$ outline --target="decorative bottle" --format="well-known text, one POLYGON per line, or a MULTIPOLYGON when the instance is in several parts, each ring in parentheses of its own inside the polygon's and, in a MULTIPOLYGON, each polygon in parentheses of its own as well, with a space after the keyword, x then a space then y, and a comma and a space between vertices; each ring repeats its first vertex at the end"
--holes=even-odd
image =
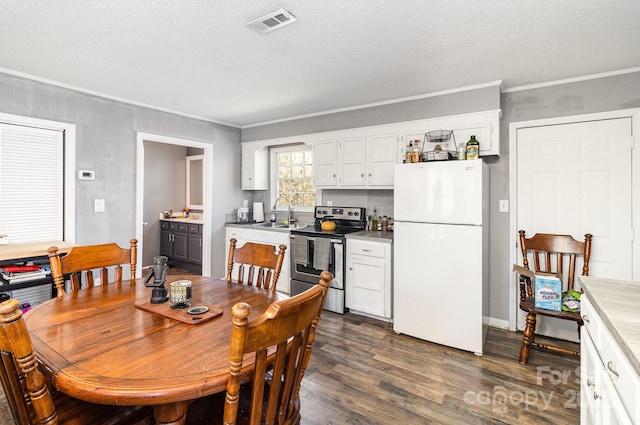
POLYGON ((473 134, 468 142, 467 141, 466 148, 466 159, 469 160, 474 160, 479 159, 479 143, 476 138, 473 134))
MULTIPOLYGON (((405 163, 411 163, 412 161, 412 142, 409 142, 407 145, 405 156, 405 163)), ((375 211, 374 214, 375 216, 375 211)))
POLYGON ((419 140, 415 140, 413 144, 413 148, 412 153, 411 162, 414 163, 420 162, 420 150, 419 146, 420 142, 419 140))

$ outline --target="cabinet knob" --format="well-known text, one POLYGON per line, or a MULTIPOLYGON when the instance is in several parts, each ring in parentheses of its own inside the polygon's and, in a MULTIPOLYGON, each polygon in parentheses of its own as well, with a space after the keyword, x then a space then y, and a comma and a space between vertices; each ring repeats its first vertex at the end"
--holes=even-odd
POLYGON ((590 322, 588 318, 587 315, 582 315, 582 318, 583 322, 587 323, 591 323, 590 322))
POLYGON ((363 252, 371 252, 371 249, 362 249, 363 252))
POLYGON ((618 378, 619 378, 619 374, 614 368, 615 365, 614 365, 613 361, 609 361, 607 364, 607 367, 610 372, 618 378))
POLYGON ((369 173, 368 176, 371 177, 372 175, 372 173, 369 173))
POLYGON ((591 379, 587 379, 587 385, 588 387, 593 386, 595 386, 595 382, 590 380, 591 379))
POLYGON ((603 397, 594 392, 593 396, 594 400, 600 399, 603 397))

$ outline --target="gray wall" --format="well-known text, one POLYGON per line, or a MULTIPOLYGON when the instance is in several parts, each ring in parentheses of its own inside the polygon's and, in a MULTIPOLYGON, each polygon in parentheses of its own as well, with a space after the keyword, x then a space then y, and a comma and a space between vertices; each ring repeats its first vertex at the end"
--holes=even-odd
POLYGON ((509 215, 497 212, 499 199, 509 199, 509 124, 515 122, 585 114, 635 108, 640 107, 640 72, 573 83, 502 94, 501 104, 502 111, 501 130, 501 158, 488 160, 490 167, 491 212, 490 216, 491 308, 491 317, 508 320, 509 301, 508 296, 511 275, 510 249, 515 249, 515 235, 509 235, 509 215))
MULTIPOLYGON (((509 321, 509 287, 511 279, 510 248, 515 249, 515 241, 509 233, 509 214, 497 212, 500 199, 509 199, 509 131, 510 122, 583 114, 640 107, 640 72, 622 75, 548 87, 500 94, 498 86, 372 108, 314 117, 244 129, 242 133, 243 142, 372 125, 497 109, 502 109, 501 130, 501 157, 485 157, 490 169, 490 316, 498 320, 509 321)), ((324 199, 342 203, 354 198, 359 206, 393 208, 388 192, 377 195, 376 191, 346 191, 343 197, 334 190, 323 194, 324 199)))
POLYGON ((83 244, 114 242, 126 246, 135 233, 136 143, 136 131, 209 143, 214 144, 214 222, 209 227, 212 234, 213 275, 224 275, 224 213, 238 206, 243 198, 240 188, 240 130, 224 126, 99 97, 10 75, 0 73, 0 112, 43 119, 72 123, 77 125, 76 168, 96 170, 96 179, 92 181, 76 181, 76 243, 83 244), (106 213, 93 213, 93 201, 97 198, 106 199, 106 213))
POLYGON ((160 255, 160 227, 159 212, 172 210, 178 212, 184 208, 186 197, 185 189, 186 185, 186 163, 187 147, 149 141, 144 141, 144 189, 143 222, 149 223, 143 229, 144 246, 140 255, 142 267, 151 265, 155 256, 160 255))
MULTIPOLYGON (((216 147, 214 157, 214 223, 209 227, 212 234, 213 275, 224 275, 224 216, 239 206, 243 199, 262 198, 266 193, 241 192, 240 187, 240 130, 85 94, 9 75, 0 74, 0 112, 77 124, 77 169, 96 169, 96 181, 76 181, 77 242, 84 244, 114 241, 125 245, 135 232, 135 179, 136 131, 213 143, 216 147), (105 198, 107 203, 107 213, 93 213, 94 198, 105 198)), ((249 141, 449 115, 502 108, 501 157, 485 159, 490 164, 491 180, 490 249, 491 317, 501 320, 508 320, 510 273, 509 250, 516 242, 510 240, 508 214, 497 212, 498 200, 509 197, 509 175, 508 129, 510 122, 581 114, 640 107, 640 72, 536 89, 500 94, 497 86, 354 111, 327 115, 244 129, 241 139, 249 141)), ((389 191, 378 195, 375 190, 357 194, 358 202, 370 208, 378 204, 390 208, 389 191)), ((328 191, 334 202, 346 202, 345 196, 335 191, 328 191)))
POLYGON ((500 108, 500 88, 498 84, 488 87, 421 99, 350 111, 330 114, 267 125, 253 127, 242 129, 242 141, 252 141, 345 129, 438 117, 490 110, 496 110, 500 108))

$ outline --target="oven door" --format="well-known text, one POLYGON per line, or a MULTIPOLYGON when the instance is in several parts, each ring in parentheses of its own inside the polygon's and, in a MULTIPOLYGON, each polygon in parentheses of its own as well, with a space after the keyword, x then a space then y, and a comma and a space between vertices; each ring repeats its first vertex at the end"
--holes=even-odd
MULTIPOLYGON (((298 244, 293 240, 301 235, 290 234, 291 239, 290 276, 291 280, 296 280, 313 284, 318 284, 320 279, 320 273, 326 269, 318 268, 314 265, 314 244, 316 239, 321 237, 326 238, 326 236, 303 236, 307 242, 306 244, 298 244), (296 249, 307 249, 307 264, 301 264, 296 262, 297 255, 296 249)), ((330 239, 331 246, 328 271, 331 272, 334 277, 329 287, 344 290, 344 258, 343 239, 332 237, 330 239)))

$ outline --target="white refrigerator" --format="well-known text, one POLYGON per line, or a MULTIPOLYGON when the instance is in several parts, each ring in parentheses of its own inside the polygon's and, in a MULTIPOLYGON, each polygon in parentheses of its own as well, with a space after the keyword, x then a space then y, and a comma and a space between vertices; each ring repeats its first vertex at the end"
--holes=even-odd
POLYGON ((394 259, 393 326, 395 332, 482 355, 489 319, 488 240, 488 166, 481 160, 447 161, 395 165, 394 173, 394 259))

